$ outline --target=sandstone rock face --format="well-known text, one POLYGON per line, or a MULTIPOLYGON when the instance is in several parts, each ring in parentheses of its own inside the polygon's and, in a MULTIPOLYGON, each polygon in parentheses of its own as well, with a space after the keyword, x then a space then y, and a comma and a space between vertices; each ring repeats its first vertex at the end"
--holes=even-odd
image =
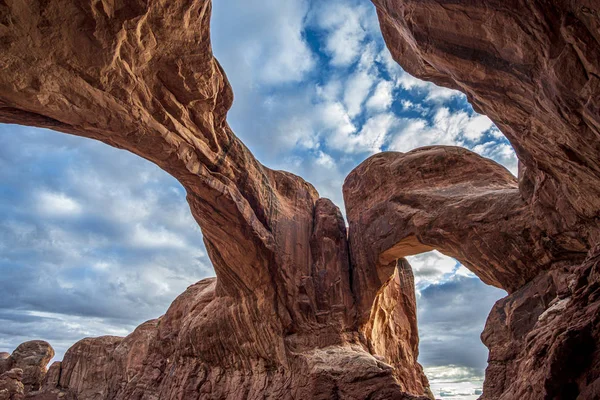
POLYGON ((26 392, 34 391, 40 389, 43 380, 46 373, 46 367, 55 354, 53 349, 48 342, 40 340, 34 340, 19 345, 13 352, 10 357, 12 361, 11 368, 17 368, 23 370, 23 378, 22 382, 26 392))
MULTIPOLYGON (((95 139, 130 151, 152 161, 179 180, 186 189, 191 211, 201 228, 217 277, 192 286, 174 302, 167 313, 158 320, 147 322, 126 338, 107 337, 82 340, 69 350, 59 368, 55 366, 41 396, 70 396, 80 399, 209 399, 300 398, 401 399, 426 393, 427 382, 417 362, 416 326, 413 322, 397 330, 413 340, 400 352, 372 355, 381 334, 365 337, 358 323, 351 278, 346 228, 340 211, 328 199, 320 199, 314 187, 297 176, 263 167, 234 135, 224 119, 232 101, 232 91, 221 68, 212 55, 209 36, 210 4, 208 0, 107 2, 70 0, 0 2, 0 122, 34 125, 95 139), (394 367, 413 372, 410 379, 398 380, 394 367), (52 387, 58 369, 58 385, 52 387)), ((394 316, 396 326, 411 319, 394 316)), ((405 307, 413 316, 415 304, 405 303, 405 307)))
MULTIPOLYGON (((428 399, 404 393, 404 389, 424 392, 427 384, 420 367, 410 372, 419 379, 419 387, 412 381, 400 383, 394 378, 395 368, 383 357, 374 357, 360 340, 341 343, 326 330, 314 332, 325 345, 317 347, 306 338, 291 337, 286 347, 288 365, 269 364, 268 360, 233 354, 229 349, 251 353, 252 349, 234 345, 238 340, 249 346, 253 335, 262 333, 257 327, 255 332, 246 332, 253 327, 233 318, 240 316, 234 302, 225 302, 216 296, 217 279, 209 278, 191 286, 175 300, 165 315, 159 319, 146 322, 125 338, 105 337, 84 339, 69 349, 62 363, 54 363, 46 376, 43 392, 34 394, 32 398, 38 400, 65 398, 98 400, 105 399, 244 399, 281 397, 287 399, 303 397, 321 399, 341 398, 348 399, 428 399), (294 348, 298 353, 293 353, 287 348, 294 348)), ((401 367, 403 357, 413 356, 406 354, 390 358, 401 367)), ((261 343, 266 351, 270 350, 269 343, 261 343)))
POLYGON ((464 92, 476 110, 490 117, 511 142, 522 164, 519 182, 522 194, 532 210, 536 223, 558 246, 575 251, 584 251, 599 240, 598 219, 600 206, 600 96, 599 60, 600 56, 600 7, 597 0, 558 0, 550 2, 538 0, 475 1, 416 1, 374 0, 384 38, 394 58, 409 74, 464 92))
POLYGON ((542 231, 532 225, 533 217, 529 208, 520 196, 517 181, 504 167, 462 148, 445 146, 436 146, 417 149, 407 153, 386 152, 372 156, 350 173, 344 184, 344 197, 347 207, 353 265, 353 276, 358 300, 364 313, 370 310, 374 295, 389 276, 389 268, 399 258, 435 249, 462 262, 485 282, 511 292, 517 289, 557 261, 550 246, 544 246, 542 231))
POLYGON ((0 352, 0 374, 9 370, 12 362, 10 358, 10 354, 6 352, 2 352, 1 354, 0 352))
MULTIPOLYGON (((4 353, 0 354, 0 374, 7 374, 3 379, 0 375, 0 393, 5 390, 13 396, 20 395, 40 389, 46 373, 46 367, 49 362, 54 356, 54 351, 50 344, 41 340, 35 340, 23 343, 16 348, 12 354, 4 353), (22 388, 15 392, 17 387, 22 388)), ((7 397, 8 400, 14 397, 7 397)))
POLYGON ((404 259, 398 259, 392 275, 383 285, 375 297, 369 317, 368 322, 363 326, 362 331, 367 339, 372 353, 381 356, 394 367, 395 378, 406 388, 412 392, 419 392, 424 390, 428 396, 433 397, 432 393, 428 390, 428 382, 425 378, 421 367, 413 357, 417 357, 419 340, 418 336, 414 279, 410 264, 404 259), (406 363, 407 358, 412 362, 406 363))
POLYGON ((52 390, 58 388, 59 386, 60 377, 62 364, 60 361, 55 361, 57 362, 52 363, 47 372, 42 383, 41 391, 52 390))
POLYGON ((481 339, 491 350, 482 399, 591 399, 600 396, 600 370, 598 308, 598 254, 600 207, 600 122, 600 32, 599 5, 596 0, 570 1, 408 1, 374 0, 384 37, 394 58, 412 75, 463 91, 477 110, 489 116, 510 140, 520 160, 519 181, 503 184, 472 170, 472 176, 440 169, 430 176, 431 162, 415 169, 407 159, 413 157, 428 158, 419 150, 404 154, 373 156, 348 177, 345 197, 354 203, 349 208, 351 250, 359 269, 355 272, 364 287, 374 287, 388 257, 412 254, 435 248, 460 260, 486 282, 506 289, 511 295, 495 304, 481 339), (389 197, 383 191, 369 200, 359 199, 354 192, 364 184, 357 175, 373 176, 375 170, 385 171, 396 168, 397 175, 387 174, 398 185, 389 197), (424 172, 433 188, 403 179, 408 172, 424 172), (376 248, 365 250, 359 245, 373 238, 376 248), (476 197, 488 196, 485 209, 477 206, 476 197), (490 222, 499 229, 495 237, 484 226, 490 222), (365 209, 363 205, 378 206, 379 214, 365 209), (464 184, 461 195, 453 192, 464 184), (456 243, 459 236, 469 243, 456 243), (493 238, 493 247, 483 244, 493 238))
POLYGON ((482 338, 490 352, 482 400, 506 400, 519 398, 528 399, 596 399, 600 393, 600 350, 598 346, 600 333, 600 249, 592 251, 584 263, 545 272, 510 296, 497 302, 488 319, 482 338))
MULTIPOLYGON (((593 398, 600 394, 600 364, 598 312, 600 273, 598 262, 600 171, 598 21, 595 1, 407 1, 375 0, 385 39, 393 55, 410 73, 465 92, 476 108, 490 116, 512 142, 522 163, 518 182, 501 166, 460 148, 436 147, 372 156, 350 174, 343 187, 350 227, 348 234, 340 210, 300 177, 263 167, 234 135, 225 120, 233 95, 224 73, 211 53, 209 33, 210 5, 209 0, 147 1, 14 0, 0 3, 0 122, 27 124, 96 139, 147 158, 178 179, 186 189, 191 212, 200 226, 217 276, 190 286, 160 318, 144 323, 127 337, 88 338, 76 343, 44 377, 49 351, 36 359, 23 392, 36 400, 191 399, 423 399, 431 397, 419 363, 414 286, 409 264, 401 257, 434 249, 457 258, 487 283, 506 289, 511 295, 495 304, 482 337, 491 352, 483 399, 593 398)), ((3 373, 2 393, 20 395, 18 368, 3 373)), ((3 370, 13 368, 13 355, 0 361, 3 370)), ((30 360, 27 346, 15 353, 30 360)))
POLYGON ((0 400, 21 400, 25 398, 24 390, 24 386, 22 382, 23 376, 23 370, 15 368, 0 374, 0 400))

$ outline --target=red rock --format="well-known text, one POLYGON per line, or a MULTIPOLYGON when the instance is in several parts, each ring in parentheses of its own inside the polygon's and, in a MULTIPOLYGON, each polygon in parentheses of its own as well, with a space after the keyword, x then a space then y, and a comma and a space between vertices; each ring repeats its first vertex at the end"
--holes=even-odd
MULTIPOLYGON (((26 342, 20 345, 14 350, 12 354, 4 353, 0 353, 0 374, 6 373, 7 374, 4 380, 0 377, 0 393, 4 384, 11 395, 15 395, 15 380, 18 380, 18 386, 22 388, 19 392, 21 394, 39 390, 46 374, 46 367, 48 363, 54 356, 54 351, 50 344, 41 340, 35 340, 26 342)), ((1 394, 0 399, 4 399, 1 394)), ((11 396, 6 398, 12 399, 11 396)))
POLYGON ((13 352, 10 357, 12 364, 11 368, 20 368, 23 372, 23 377, 22 381, 24 386, 25 393, 40 389, 41 385, 46 373, 46 367, 55 354, 53 349, 48 342, 40 340, 36 340, 26 342, 18 346, 13 352))
MULTIPOLYGON (((396 243, 405 244, 404 248, 393 248, 394 252, 423 251, 422 244, 445 251, 465 248, 458 258, 485 281, 507 289, 512 294, 496 303, 481 338, 491 351, 482 399, 591 399, 600 396, 598 296, 598 255, 600 204, 600 77, 600 22, 598 1, 467 1, 461 2, 372 0, 376 6, 383 35, 394 59, 413 75, 465 93, 476 110, 489 116, 512 143, 520 161, 518 192, 511 183, 512 205, 502 204, 508 196, 497 194, 489 199, 488 209, 506 212, 507 222, 497 221, 499 235, 492 237, 493 249, 465 249, 472 244, 455 245, 456 232, 441 230, 434 244, 440 217, 430 218, 427 197, 439 191, 437 187, 417 199, 392 198, 396 211, 391 204, 380 205, 388 217, 395 214, 388 244, 371 251, 354 247, 352 221, 350 227, 352 252, 362 254, 371 262, 359 272, 365 287, 376 286, 375 257, 396 243), (512 251, 506 245, 507 235, 516 246, 512 251), (410 240, 407 234, 417 232, 418 240, 410 240), (434 225, 418 229, 421 221, 434 225), (496 280, 485 278, 486 273, 496 275, 496 280), (504 254, 507 262, 498 264, 504 254)), ((436 179, 458 181, 452 186, 471 185, 472 177, 439 172, 436 179)), ((467 222, 464 227, 477 227, 477 232, 462 231, 469 243, 475 241, 480 227, 467 222)), ((441 210, 442 219, 458 215, 451 202, 441 210)), ((479 216, 467 214, 477 208, 464 207, 465 218, 469 221, 479 216)), ((367 218, 356 218, 358 227, 371 226, 367 218)), ((367 235, 360 231, 355 234, 356 240, 366 240, 367 235)), ((418 194, 413 189, 419 182, 409 182, 409 193, 418 194)), ((405 194, 399 185, 395 193, 405 194)), ((386 198, 375 201, 383 204, 386 198)))
POLYGON ((10 354, 5 352, 1 352, 3 353, 0 353, 0 373, 6 372, 10 369, 12 362, 10 358, 10 354))
MULTIPOLYGON (((486 282, 506 289, 512 294, 495 305, 482 338, 491 350, 483 398, 593 398, 600 393, 597 308, 600 271, 596 253, 586 254, 600 238, 598 222, 600 208, 598 26, 593 2, 467 1, 463 2, 375 0, 383 32, 394 57, 412 74, 464 91, 476 108, 490 116, 512 142, 523 165, 518 183, 504 168, 462 149, 442 147, 373 156, 351 173, 344 186, 350 229, 348 239, 340 211, 300 177, 263 167, 235 136, 225 121, 233 96, 224 73, 212 55, 209 36, 210 2, 206 0, 111 2, 63 0, 17 0, 0 3, 0 122, 38 126, 95 139, 147 158, 178 179, 186 189, 191 212, 200 226, 217 278, 198 282, 177 298, 163 317, 144 323, 126 338, 106 337, 84 339, 70 348, 60 366, 53 367, 36 399, 238 399, 277 398, 410 399, 428 392, 427 381, 416 359, 418 349, 414 289, 409 266, 401 257, 435 248, 457 258, 486 282)), ((41 372, 29 385, 40 385, 41 372)))
POLYGON ((0 373, 0 400, 23 400, 25 397, 23 383, 22 385, 23 371, 17 367, 6 372, 0 373))
POLYGON ((417 362, 419 340, 418 335, 414 278, 410 264, 405 259, 401 259, 396 262, 396 266, 393 274, 383 285, 377 294, 373 303, 368 321, 362 329, 368 341, 372 353, 380 356, 394 368, 393 374, 405 391, 412 393, 424 393, 433 398, 433 394, 429 391, 429 384, 421 367, 417 362))
POLYGON ((521 198, 516 179, 502 166, 462 148, 445 146, 421 147, 408 153, 386 152, 372 156, 350 173, 344 184, 344 196, 350 228, 349 236, 352 254, 354 281, 358 289, 357 296, 364 319, 370 311, 374 296, 393 271, 394 262, 399 258, 436 249, 447 255, 457 259, 487 283, 513 292, 556 261, 551 248, 544 247, 542 232, 533 225, 533 217, 528 206, 521 198))
POLYGON ((387 362, 414 371, 419 383, 400 384, 389 364, 374 357, 356 322, 345 226, 340 212, 329 200, 320 199, 315 189, 299 177, 263 167, 234 135, 224 119, 233 94, 224 74, 211 52, 209 36, 210 1, 189 0, 165 3, 155 1, 106 3, 54 0, 42 3, 22 0, 1 7, 7 25, 0 43, 0 121, 38 126, 96 139, 131 151, 157 164, 178 179, 186 189, 191 212, 202 228, 205 244, 218 278, 193 285, 174 302, 164 317, 143 325, 126 338, 84 339, 65 353, 57 389, 82 399, 177 398, 249 398, 282 397, 405 398, 404 388, 420 395, 426 381, 413 353, 387 362))
POLYGON ((55 389, 59 387, 59 383, 62 363, 60 361, 56 361, 52 363, 47 372, 42 383, 42 391, 55 389))
POLYGON ((600 239, 597 220, 600 208, 600 112, 600 79, 598 73, 600 54, 600 8, 596 0, 558 0, 550 2, 521 0, 493 1, 415 1, 373 0, 377 10, 384 39, 394 58, 406 71, 417 77, 464 92, 476 110, 490 117, 511 142, 522 165, 519 184, 522 194, 532 210, 536 223, 556 245, 572 251, 583 252, 600 239))

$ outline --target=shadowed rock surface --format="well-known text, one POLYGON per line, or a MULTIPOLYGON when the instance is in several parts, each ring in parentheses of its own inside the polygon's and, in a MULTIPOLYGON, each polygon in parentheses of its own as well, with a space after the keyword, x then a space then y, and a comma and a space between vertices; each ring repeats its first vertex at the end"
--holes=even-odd
POLYGON ((21 400, 25 398, 24 385, 22 384, 23 374, 23 370, 15 368, 0 374, 0 400, 21 400))
POLYGON ((235 136, 225 121, 233 96, 224 73, 212 55, 209 34, 210 2, 205 0, 157 1, 16 0, 0 3, 0 122, 26 124, 96 139, 151 160, 180 181, 185 188, 192 213, 201 228, 217 277, 197 282, 176 299, 164 316, 144 323, 127 337, 85 338, 68 350, 63 361, 41 371, 30 384, 10 365, 0 378, 0 393, 25 393, 33 399, 295 399, 411 399, 428 392, 428 383, 417 360, 418 348, 414 286, 410 266, 402 257, 436 248, 460 260, 485 282, 505 289, 511 294, 495 304, 482 337, 491 352, 483 399, 589 399, 600 395, 599 313, 600 277, 598 254, 600 195, 600 157, 598 9, 596 1, 375 1, 386 42, 396 60, 411 74, 465 92, 477 110, 489 115, 508 137, 522 162, 518 182, 502 167, 463 149, 440 146, 372 156, 350 174, 343 187, 350 227, 348 235, 340 210, 300 177, 263 167, 235 136))
MULTIPOLYGON (((211 51, 209 29, 211 4, 207 0, 109 2, 64 0, 0 2, 0 121, 43 127, 99 140, 149 159, 179 180, 186 190, 191 212, 200 226, 217 278, 198 282, 178 298, 162 318, 144 324, 126 338, 105 337, 84 339, 68 350, 60 366, 54 366, 40 396, 66 395, 81 399, 146 399, 299 398, 402 399, 426 392, 427 381, 417 361, 416 324, 405 325, 398 331, 413 338, 403 353, 391 352, 388 357, 372 354, 374 344, 358 330, 352 289, 346 228, 340 210, 327 199, 321 199, 313 186, 291 173, 270 170, 261 165, 232 132, 224 119, 233 99, 229 83, 211 51), (393 365, 413 372, 410 379, 397 380, 393 365)), ((410 315, 414 315, 415 302, 405 304, 410 315)))
MULTIPOLYGON (((8 375, 8 381, 17 380, 23 388, 24 392, 36 391, 40 389, 46 374, 46 367, 55 354, 53 349, 49 343, 41 340, 35 340, 20 344, 11 354, 5 353, 0 354, 0 374, 7 373, 11 371, 18 371, 18 373, 14 372, 8 375)), ((2 390, 2 385, 0 382, 0 390, 2 390)))
MULTIPOLYGON (((520 161, 518 182, 500 182, 501 168, 480 160, 468 167, 467 155, 458 163, 450 156, 444 156, 445 168, 435 168, 441 149, 419 149, 406 154, 376 155, 362 164, 347 178, 345 189, 350 225, 350 240, 355 274, 366 289, 377 285, 378 266, 390 258, 418 253, 432 247, 455 257, 486 282, 505 289, 511 294, 494 306, 481 339, 491 350, 482 399, 591 399, 600 397, 600 348, 598 260, 600 229, 600 2, 593 0, 569 1, 414 1, 374 0, 385 41, 395 60, 414 76, 464 92, 476 110, 489 116, 509 139, 520 161), (382 189, 364 200, 352 192, 374 176, 375 171, 383 171, 395 183, 385 182, 391 194, 382 189), (375 240, 375 248, 364 248, 367 241, 375 240), (417 173, 413 181, 405 177, 417 173)), ((373 289, 358 292, 369 296, 373 289)))

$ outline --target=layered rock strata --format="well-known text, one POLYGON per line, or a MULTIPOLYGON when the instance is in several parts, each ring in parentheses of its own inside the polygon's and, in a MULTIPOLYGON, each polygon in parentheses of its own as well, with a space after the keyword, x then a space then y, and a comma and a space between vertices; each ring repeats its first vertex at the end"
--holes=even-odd
MULTIPOLYGON (((482 399, 588 399, 600 397, 600 328, 598 324, 598 255, 600 208, 600 3, 594 0, 572 1, 412 1, 374 0, 385 41, 395 60, 410 74, 465 93, 476 110, 489 116, 512 143, 519 159, 519 179, 503 185, 491 176, 487 178, 474 170, 471 177, 455 171, 454 164, 438 170, 429 182, 445 181, 441 186, 430 189, 402 178, 414 169, 407 159, 437 150, 418 150, 402 155, 377 156, 358 168, 346 181, 350 192, 355 185, 352 175, 368 169, 371 164, 384 171, 400 167, 394 181, 408 186, 406 191, 398 186, 392 195, 370 201, 382 210, 371 225, 365 215, 350 222, 350 245, 360 267, 356 273, 367 288, 377 282, 374 263, 386 261, 386 255, 401 256, 434 248, 456 257, 486 282, 504 288, 511 294, 494 306, 481 339, 491 350, 482 399), (354 241, 363 242, 368 234, 377 239, 377 249, 366 249, 353 245, 354 241), (388 241, 376 229, 386 220, 390 221, 388 241), (488 196, 487 207, 481 208, 474 199, 488 196), (464 200, 451 193, 462 185, 464 200), (497 234, 490 243, 489 229, 497 228, 497 234), (438 212, 431 207, 436 204, 444 208, 438 212), (504 213, 506 220, 492 221, 504 213), (464 230, 457 232, 457 226, 464 223, 464 230), (459 237, 467 242, 457 243, 459 237)), ((353 206, 361 210, 360 198, 353 206)))
MULTIPOLYGON (((37 1, 19 0, 0 3, 0 122, 37 126, 96 139, 150 160, 179 180, 186 190, 191 212, 200 226, 217 278, 197 283, 180 296, 162 318, 144 324, 126 338, 106 337, 82 340, 70 348, 61 364, 53 366, 40 396, 58 395, 89 399, 353 398, 402 399, 427 392, 427 381, 417 363, 416 324, 400 325, 409 319, 395 318, 398 334, 413 338, 403 353, 373 354, 379 335, 364 336, 358 325, 351 279, 346 227, 339 209, 326 199, 321 199, 313 186, 291 173, 271 170, 261 165, 231 131, 225 119, 233 97, 228 81, 211 51, 209 34, 210 2, 206 0, 109 2, 64 0, 37 1), (411 379, 398 379, 395 368, 412 371, 411 379)), ((406 303, 407 312, 414 316, 415 303, 406 303)))
POLYGON ((263 167, 234 135, 225 120, 233 95, 224 73, 211 53, 209 33, 210 2, 205 0, 109 2, 64 0, 0 1, 0 121, 43 127, 99 140, 149 159, 179 180, 186 189, 191 212, 199 224, 218 278, 200 281, 177 298, 163 317, 144 323, 126 338, 104 337, 79 341, 45 375, 25 384, 21 369, 11 367, 0 376, 0 393, 21 396, 21 391, 36 399, 192 399, 285 398, 404 399, 427 393, 427 382, 417 361, 418 343, 413 279, 404 256, 435 249, 457 258, 487 283, 506 289, 511 295, 495 304, 482 337, 491 352, 483 399, 593 398, 600 394, 598 306, 599 288, 598 252, 600 196, 599 8, 595 1, 375 1, 383 33, 394 58, 411 74, 465 92, 476 109, 490 116, 512 143, 522 164, 517 181, 501 166, 457 147, 430 147, 406 153, 385 153, 371 157, 350 174, 343 187, 350 227, 348 234, 340 211, 300 177, 263 167))

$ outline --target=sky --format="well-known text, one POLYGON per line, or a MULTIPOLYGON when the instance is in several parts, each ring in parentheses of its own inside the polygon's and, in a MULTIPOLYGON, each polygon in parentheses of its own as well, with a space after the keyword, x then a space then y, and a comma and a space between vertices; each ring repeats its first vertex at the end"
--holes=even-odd
MULTIPOLYGON (((200 230, 192 218, 181 185, 158 167, 132 154, 89 140, 41 129, 0 124, 0 326, 0 351, 11 351, 22 341, 41 338, 53 344, 59 360, 69 346, 85 336, 126 335, 142 322, 163 314, 173 299, 189 285, 214 273, 203 245, 200 230)), ((343 209, 341 186, 348 173, 368 156, 384 150, 407 151, 424 145, 441 144, 462 146, 493 159, 516 174, 517 160, 509 143, 488 118, 474 112, 463 94, 415 79, 392 60, 383 42, 373 6, 367 0, 295 1, 218 0, 213 4, 212 35, 214 53, 225 69, 236 96, 228 118, 231 127, 265 166, 294 172, 315 185, 322 197, 329 197, 343 209)), ((420 358, 437 397, 456 400, 472 399, 480 389, 488 352, 479 338, 490 308, 506 292, 487 286, 454 260, 434 251, 409 258, 415 271, 421 344, 420 358)))

